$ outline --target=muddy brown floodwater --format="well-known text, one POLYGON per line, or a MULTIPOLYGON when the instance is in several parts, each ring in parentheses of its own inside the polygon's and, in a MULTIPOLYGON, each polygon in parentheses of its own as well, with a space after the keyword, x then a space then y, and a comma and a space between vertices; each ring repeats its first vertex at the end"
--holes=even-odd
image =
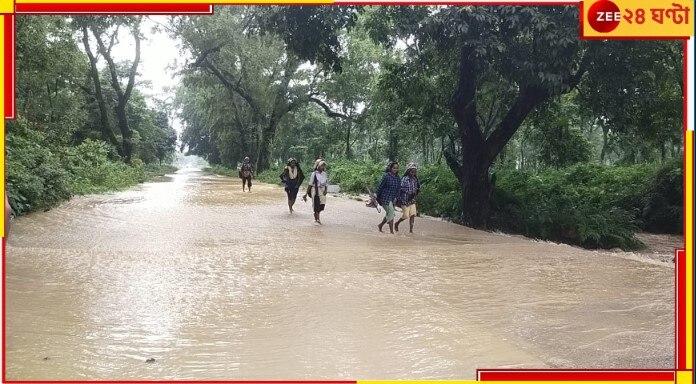
POLYGON ((591 251, 512 236, 483 232, 429 218, 417 218, 414 235, 377 233, 376 226, 382 216, 359 201, 330 196, 320 226, 313 223, 310 203, 299 201, 294 215, 288 213, 282 188, 258 183, 245 195, 238 180, 187 169, 158 182, 119 193, 76 198, 51 211, 28 215, 15 221, 6 256, 6 364, 8 380, 169 379, 473 379, 477 368, 671 368, 674 363, 674 271, 672 263, 625 253, 591 251))

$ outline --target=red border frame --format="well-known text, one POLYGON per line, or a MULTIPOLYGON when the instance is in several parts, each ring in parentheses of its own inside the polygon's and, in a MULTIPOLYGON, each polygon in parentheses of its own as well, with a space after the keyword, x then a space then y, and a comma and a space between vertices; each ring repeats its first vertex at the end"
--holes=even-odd
POLYGON ((5 42, 4 51, 5 58, 4 79, 5 83, 4 96, 5 119, 14 119, 16 115, 15 94, 16 81, 15 76, 15 15, 3 15, 5 24, 4 25, 5 42), (8 88, 8 83, 12 85, 8 88))
POLYGON ((144 3, 137 4, 133 3, 93 4, 69 3, 64 4, 48 3, 23 3, 14 5, 16 14, 38 15, 43 14, 58 14, 62 15, 67 14, 176 14, 181 15, 204 14, 212 14, 214 7, 210 4, 197 3, 189 4, 144 3))
MULTIPOLYGON (((685 370, 686 364, 686 292, 686 253, 684 249, 675 249, 675 370, 645 370, 641 369, 599 370, 586 369, 580 370, 552 370, 526 369, 522 370, 494 369, 476 369, 476 380, 484 381, 676 381, 676 370, 685 370)), ((15 5, 16 14, 35 15, 58 15, 82 13, 104 14, 213 14, 213 4, 145 4, 125 3, 103 4, 80 4, 27 3, 15 5)), ((334 4, 296 4, 306 6, 317 5, 378 5, 387 6, 410 5, 472 5, 487 6, 506 5, 529 6, 579 6, 580 40, 683 40, 684 49, 683 70, 684 86, 683 109, 684 131, 686 136, 687 112, 688 62, 687 39, 681 37, 585 37, 583 26, 584 14, 583 1, 533 2, 503 2, 499 1, 485 2, 427 1, 417 3, 405 1, 367 1, 335 0, 334 4)), ((5 72, 5 101, 6 119, 14 119, 16 115, 15 94, 15 14, 5 14, 5 72)), ((244 381, 203 380, 199 381, 176 381, 180 383, 240 383, 273 384, 285 383, 332 384, 357 383, 355 381, 244 381)), ((10 383, 63 383, 67 381, 6 381, 5 328, 2 332, 3 353, 2 364, 2 381, 10 383)), ((110 383, 159 383, 164 381, 137 381, 119 380, 97 381, 72 381, 68 382, 81 383, 103 382, 110 383)), ((2 278, 2 317, 6 319, 6 303, 5 296, 6 280, 4 272, 2 278)), ((6 267, 5 241, 3 237, 2 242, 2 254, 3 272, 6 267)), ((236 3, 235 5, 265 5, 267 4, 236 3)), ((686 215, 684 215, 684 229, 686 229, 686 215)), ((685 151, 683 162, 687 161, 685 151)), ((214 5, 225 5, 223 2, 214 5)), ((683 184, 686 188, 686 177, 683 184)))
POLYGON ((492 369, 490 370, 477 370, 477 379, 480 381, 559 381, 566 380, 571 376, 573 381, 675 381, 676 375, 675 371, 671 370, 655 370, 651 371, 645 370, 532 370, 516 370, 492 369))

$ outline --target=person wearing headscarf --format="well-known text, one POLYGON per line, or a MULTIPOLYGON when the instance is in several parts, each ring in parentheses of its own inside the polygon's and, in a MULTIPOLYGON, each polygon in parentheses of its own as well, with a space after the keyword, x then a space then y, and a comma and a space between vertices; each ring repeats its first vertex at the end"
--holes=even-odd
POLYGON ((290 213, 294 213, 293 207, 295 203, 299 189, 305 177, 303 171, 295 158, 290 158, 280 177, 285 186, 285 190, 288 197, 288 205, 290 213))
POLYGON ((415 163, 409 163, 406 168, 406 172, 404 176, 401 180, 400 192, 400 196, 402 212, 402 216, 395 224, 395 229, 398 233, 399 224, 408 219, 410 228, 410 233, 413 233, 413 229, 415 218, 417 213, 416 208, 416 199, 420 191, 420 182, 417 176, 417 167, 415 163))
POLYGON ((315 223, 321 224, 320 217, 320 213, 324 210, 326 202, 326 196, 328 192, 328 178, 326 172, 327 163, 322 159, 316 159, 314 166, 314 170, 309 179, 307 193, 302 197, 305 202, 308 195, 313 198, 313 206, 315 223))
POLYGON ((381 233, 384 225, 388 222, 391 234, 394 234, 394 221, 395 213, 394 202, 398 199, 400 191, 400 180, 398 176, 398 162, 394 161, 390 161, 387 166, 385 173, 376 192, 378 202, 385 210, 385 216, 381 223, 377 225, 379 230, 381 233))
POLYGON ((251 182, 253 175, 253 168, 250 162, 250 157, 245 157, 239 171, 240 178, 242 179, 243 192, 245 191, 245 187, 247 186, 250 193, 252 184, 251 182))

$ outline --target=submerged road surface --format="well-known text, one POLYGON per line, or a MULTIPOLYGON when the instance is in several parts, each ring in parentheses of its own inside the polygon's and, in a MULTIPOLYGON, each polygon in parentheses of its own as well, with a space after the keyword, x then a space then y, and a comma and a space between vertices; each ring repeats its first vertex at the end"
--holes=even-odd
POLYGON ((295 215, 288 214, 283 190, 276 186, 255 184, 252 194, 242 192, 239 180, 211 175, 195 170, 182 170, 160 182, 148 183, 123 193, 76 198, 51 211, 22 217, 15 222, 6 255, 6 364, 8 380, 239 379, 299 380, 304 379, 473 379, 477 368, 668 368, 674 365, 674 265, 640 258, 630 254, 587 251, 567 246, 478 231, 434 219, 417 218, 414 235, 377 233, 376 226, 382 216, 359 201, 330 196, 320 226, 313 223, 310 203, 297 202, 295 215))

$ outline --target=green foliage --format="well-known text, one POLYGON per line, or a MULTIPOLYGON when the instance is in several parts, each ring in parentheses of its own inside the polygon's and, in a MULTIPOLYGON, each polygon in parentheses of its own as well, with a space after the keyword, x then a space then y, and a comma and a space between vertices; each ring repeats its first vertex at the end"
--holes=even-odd
POLYGON ((577 101, 586 115, 591 115, 605 132, 604 142, 605 152, 614 152, 623 157, 624 162, 631 164, 641 161, 651 160, 658 155, 664 159, 664 151, 668 145, 682 147, 683 43, 675 41, 604 41, 594 44, 587 75, 580 85, 577 101))
POLYGON ((329 177, 330 183, 340 185, 342 191, 356 193, 365 193, 365 186, 369 186, 374 192, 385 170, 385 166, 372 163, 358 162, 351 162, 335 160, 330 162, 327 171, 329 177))
POLYGON ((59 154, 51 150, 50 141, 45 133, 39 130, 32 129, 26 120, 19 118, 15 121, 6 123, 7 133, 6 143, 7 147, 6 159, 7 163, 7 190, 10 203, 17 214, 51 207, 70 196, 69 183, 69 174, 61 164, 61 158, 59 154))
POLYGON ((212 165, 214 166, 204 168, 203 170, 207 172, 215 173, 216 174, 235 178, 239 176, 238 172, 240 172, 236 169, 234 169, 223 166, 217 165, 212 165))
POLYGON ((578 127, 579 125, 577 107, 569 98, 563 97, 540 110, 529 119, 529 123, 533 128, 530 133, 531 142, 535 146, 537 159, 542 166, 561 167, 567 167, 579 163, 589 162, 593 156, 593 148, 589 140, 578 127))
POLYGON ((462 203, 459 182, 449 168, 440 164, 434 164, 420 167, 418 173, 421 183, 421 194, 418 200, 418 209, 422 212, 428 215, 447 218, 456 221, 461 217, 462 203))
POLYGON ((683 234, 684 195, 683 184, 684 186, 683 163, 679 160, 674 160, 659 169, 650 183, 645 194, 641 200, 641 227, 647 231, 657 233, 674 233, 683 234))
POLYGON ((288 48, 301 59, 320 64, 326 67, 340 72, 342 67, 340 54, 341 44, 337 32, 345 27, 354 25, 358 14, 358 8, 346 6, 337 7, 323 6, 292 6, 288 7, 274 7, 262 8, 258 11, 261 15, 259 26, 261 32, 272 32, 280 35, 288 46, 288 48))
POLYGON ((22 214, 42 209, 48 209, 75 195, 91 194, 124 189, 155 176, 173 172, 175 168, 171 166, 145 165, 140 159, 133 159, 130 165, 113 160, 115 150, 106 143, 88 139, 76 147, 67 147, 52 149, 44 134, 40 131, 28 128, 25 120, 19 117, 16 121, 8 123, 7 152, 7 186, 10 203, 17 214, 22 214))
POLYGON ((155 177, 159 177, 174 173, 179 169, 175 166, 166 164, 158 165, 160 164, 145 164, 145 171, 148 179, 155 177))
POLYGON ((498 174, 498 182, 493 194, 491 212, 494 227, 532 237, 576 244, 589 248, 612 248, 633 249, 640 248, 641 244, 634 236, 633 232, 639 228, 655 232, 658 227, 662 231, 677 233, 681 231, 681 193, 681 179, 679 166, 671 165, 657 172, 654 166, 648 165, 614 167, 584 164, 557 170, 519 172, 507 171, 498 174), (672 204, 669 210, 657 209, 653 207, 665 208, 668 200, 672 204))
MULTIPOLYGON (((282 172, 284 165, 273 165, 268 169, 261 172, 256 175, 256 180, 260 182, 271 184, 281 185, 280 178, 279 176, 282 172)), ((308 168, 301 165, 303 171, 308 168)), ((305 171, 305 177, 308 177, 310 175, 305 171)), ((235 174, 234 177, 238 177, 238 174, 235 174)))
MULTIPOLYGON (((76 26, 88 24, 103 32, 117 23, 127 25, 134 18, 120 18, 96 17, 92 18, 44 16, 19 16, 16 21, 17 89, 17 119, 6 123, 7 192, 11 205, 18 214, 49 208, 77 194, 96 193, 124 188, 143 181, 151 175, 164 172, 166 168, 146 170, 144 162, 159 162, 171 157, 177 136, 170 126, 166 113, 167 106, 162 102, 156 109, 148 107, 143 95, 135 88, 126 109, 129 122, 134 130, 136 153, 131 165, 123 164, 114 146, 105 143, 109 130, 114 136, 113 127, 102 127, 95 97, 95 89, 88 76, 89 62, 87 55, 77 44, 76 26)), ((102 88, 106 90, 107 112, 114 121, 117 94, 105 79, 102 88)), ((116 62, 119 68, 130 66, 116 62)))

